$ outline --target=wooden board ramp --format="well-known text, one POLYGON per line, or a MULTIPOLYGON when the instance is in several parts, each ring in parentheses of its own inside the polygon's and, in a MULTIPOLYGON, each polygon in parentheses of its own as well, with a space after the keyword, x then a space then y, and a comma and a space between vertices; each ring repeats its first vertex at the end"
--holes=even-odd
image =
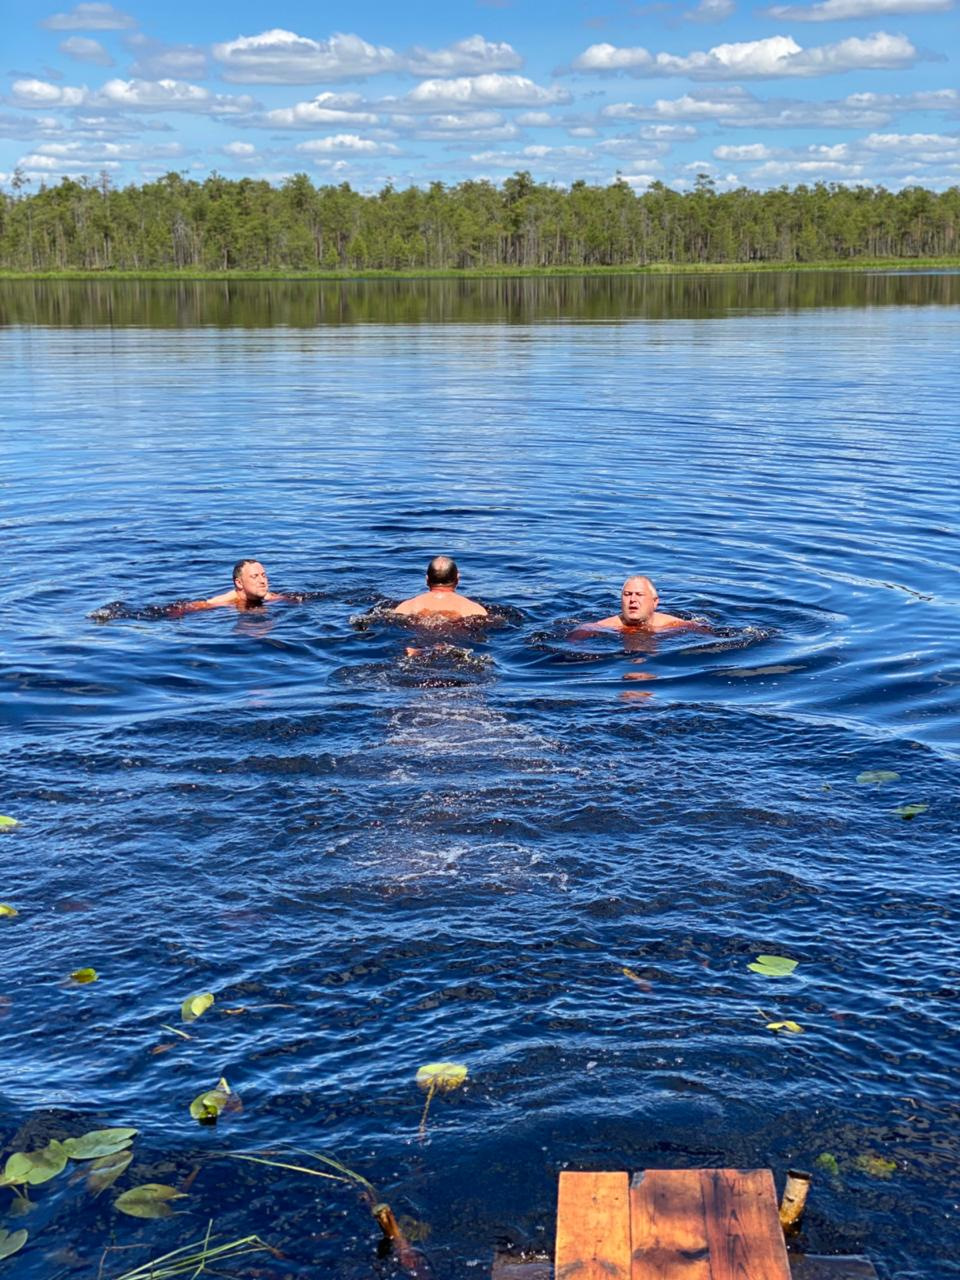
POLYGON ((771 1170, 695 1169, 691 1170, 647 1170, 630 1178, 626 1172, 564 1172, 560 1173, 554 1280, 790 1280, 791 1276, 771 1170))

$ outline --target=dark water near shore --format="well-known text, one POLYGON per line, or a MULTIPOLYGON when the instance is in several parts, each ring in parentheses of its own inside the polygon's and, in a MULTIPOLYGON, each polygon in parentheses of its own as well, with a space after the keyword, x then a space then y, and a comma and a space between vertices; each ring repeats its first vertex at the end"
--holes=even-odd
POLYGON ((814 1167, 817 1176, 800 1243, 814 1252, 869 1252, 884 1280, 954 1277, 960 1196, 958 840, 960 757, 957 405, 960 275, 791 276, 367 285, 0 285, 2 597, 0 810, 23 824, 0 835, 0 898, 20 911, 0 924, 0 1130, 8 1152, 105 1125, 137 1126, 134 1165, 95 1201, 66 1174, 32 1192, 35 1210, 0 1224, 31 1231, 26 1248, 0 1270, 30 1280, 95 1276, 107 1244, 143 1246, 107 1256, 106 1277, 203 1235, 209 1218, 226 1239, 257 1231, 287 1256, 231 1265, 236 1276, 393 1278, 395 1262, 376 1258, 377 1226, 349 1187, 222 1158, 284 1145, 330 1152, 372 1180, 384 1200, 431 1228, 424 1247, 439 1280, 485 1275, 494 1244, 549 1249, 558 1169, 718 1165, 814 1167), (486 630, 434 635, 409 657, 410 633, 376 617, 375 606, 418 591, 427 559, 440 550, 458 557, 465 589, 495 610, 486 630), (571 644, 573 623, 610 613, 627 571, 650 573, 668 610, 711 620, 715 632, 678 634, 626 652, 615 635, 571 644), (254 614, 217 610, 176 620, 136 615, 145 605, 224 590, 238 555, 262 557, 274 586, 316 594, 254 614), (110 1208, 116 1193, 140 1181, 179 1183, 200 1166, 178 1218, 141 1223, 110 1208), (418 1143, 417 1067, 441 1059, 467 1064, 468 1085, 433 1103, 426 1142, 418 1143), (224 1074, 245 1110, 201 1129, 187 1106, 224 1074), (165 1032, 188 994, 217 994, 187 1042, 165 1032), (797 959, 794 976, 769 980, 745 968, 759 951, 797 959), (119 599, 132 614, 98 625, 87 614, 119 599), (806 1029, 794 1038, 765 1030, 769 1020, 794 1019, 806 1029), (64 976, 89 964, 100 980, 71 989, 64 976), (877 768, 900 774, 881 787, 855 781, 877 768), (895 812, 903 803, 929 806, 909 822, 895 812))

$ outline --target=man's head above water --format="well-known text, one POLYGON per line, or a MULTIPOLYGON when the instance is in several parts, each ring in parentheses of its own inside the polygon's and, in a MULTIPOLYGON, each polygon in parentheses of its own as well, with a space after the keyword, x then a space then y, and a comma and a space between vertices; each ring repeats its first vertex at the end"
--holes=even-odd
POLYGON ((626 580, 621 590, 621 619, 626 626, 645 626, 656 613, 659 599, 655 586, 648 577, 641 575, 633 575, 626 580))
POLYGON ((232 575, 236 594, 236 603, 242 607, 259 606, 269 595, 269 584, 267 574, 261 562, 253 559, 244 559, 237 562, 234 566, 232 575))
POLYGON ((431 560, 427 568, 426 579, 428 587, 432 588, 437 586, 456 587, 459 581, 459 573, 455 561, 447 555, 438 555, 431 560))

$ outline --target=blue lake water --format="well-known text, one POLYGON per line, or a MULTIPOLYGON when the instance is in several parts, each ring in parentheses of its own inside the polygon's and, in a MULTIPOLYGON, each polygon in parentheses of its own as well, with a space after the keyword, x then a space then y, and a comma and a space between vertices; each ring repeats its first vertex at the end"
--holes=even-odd
POLYGON ((7 1153, 112 1124, 138 1127, 131 1169, 96 1200, 67 1174, 36 1188, 26 1217, 4 1216, 14 1197, 0 1188, 0 1227, 29 1230, 28 1245, 0 1271, 27 1280, 96 1276, 107 1245, 106 1278, 216 1229, 226 1239, 257 1232, 284 1253, 232 1264, 235 1276, 398 1277, 396 1261, 376 1256, 378 1228, 352 1187, 226 1159, 226 1153, 322 1149, 367 1176, 396 1211, 430 1228, 422 1245, 439 1280, 484 1275, 494 1247, 550 1249, 558 1170, 730 1165, 813 1168, 816 1178, 798 1249, 871 1255, 883 1280, 954 1277, 960 1193, 958 842, 960 577, 958 573, 960 276, 924 274, 374 286, 0 286, 2 600, 2 812, 22 824, 0 834, 0 898, 20 913, 0 922, 0 1128, 7 1153), (427 560, 438 551, 457 557, 465 590, 492 608, 488 628, 420 637, 382 618, 381 606, 420 591, 427 560), (574 624, 613 613, 626 574, 649 573, 666 608, 714 626, 626 647, 616 634, 571 643, 574 624), (146 606, 223 591, 239 556, 262 558, 274 588, 308 592, 304 603, 163 618, 146 606), (115 1195, 138 1182, 182 1183, 195 1172, 177 1218, 143 1223, 111 1208, 115 1195), (417 1068, 443 1059, 467 1065, 467 1084, 434 1100, 422 1143, 417 1068), (224 1075, 244 1109, 202 1129, 187 1107, 224 1075), (760 952, 798 960, 793 976, 766 979, 745 967, 760 952), (208 990, 217 1004, 178 1038, 180 1001, 208 990), (63 981, 83 965, 100 974, 88 987, 63 981), (105 623, 87 615, 114 600, 126 607, 105 623), (899 774, 880 786, 856 781, 868 769, 899 774), (765 1029, 786 1018, 804 1026, 797 1036, 765 1029))

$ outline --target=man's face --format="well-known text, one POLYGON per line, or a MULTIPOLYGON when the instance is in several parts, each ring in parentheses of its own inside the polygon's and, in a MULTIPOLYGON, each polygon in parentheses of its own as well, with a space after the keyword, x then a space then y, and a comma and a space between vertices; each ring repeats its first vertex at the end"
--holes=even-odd
POLYGON ((653 616, 656 611, 659 599, 656 590, 649 581, 643 578, 631 578, 624 584, 621 595, 621 616, 624 622, 629 625, 640 626, 646 624, 653 616))
POLYGON ((248 600, 263 600, 269 591, 267 573, 261 563, 252 561, 244 564, 236 581, 237 589, 246 596, 248 600))

